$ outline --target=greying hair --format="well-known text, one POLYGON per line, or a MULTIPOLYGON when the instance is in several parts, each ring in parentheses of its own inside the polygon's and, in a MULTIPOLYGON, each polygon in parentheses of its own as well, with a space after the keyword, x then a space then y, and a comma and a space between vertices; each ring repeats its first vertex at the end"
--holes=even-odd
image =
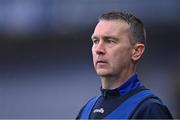
POLYGON ((139 43, 146 44, 146 33, 145 28, 142 21, 133 15, 125 12, 110 12, 102 14, 99 18, 99 21, 104 20, 118 20, 126 22, 130 27, 130 41, 132 44, 139 43))

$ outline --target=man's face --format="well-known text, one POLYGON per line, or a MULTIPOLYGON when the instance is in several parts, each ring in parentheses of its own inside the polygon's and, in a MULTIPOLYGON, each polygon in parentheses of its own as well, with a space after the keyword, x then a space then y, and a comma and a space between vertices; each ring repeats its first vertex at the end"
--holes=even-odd
POLYGON ((132 62, 131 58, 132 50, 132 45, 130 44, 129 35, 129 26, 127 23, 115 20, 111 21, 101 20, 97 25, 92 36, 93 45, 92 48, 93 61, 95 69, 98 75, 103 76, 116 75, 120 75, 123 71, 127 71, 130 67, 130 65, 132 62))

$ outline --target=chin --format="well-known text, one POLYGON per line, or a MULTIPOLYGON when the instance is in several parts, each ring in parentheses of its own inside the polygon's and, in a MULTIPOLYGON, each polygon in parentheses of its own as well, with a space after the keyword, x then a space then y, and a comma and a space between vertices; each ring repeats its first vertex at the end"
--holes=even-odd
POLYGON ((110 75, 110 72, 102 70, 98 70, 96 71, 99 76, 105 76, 110 75))

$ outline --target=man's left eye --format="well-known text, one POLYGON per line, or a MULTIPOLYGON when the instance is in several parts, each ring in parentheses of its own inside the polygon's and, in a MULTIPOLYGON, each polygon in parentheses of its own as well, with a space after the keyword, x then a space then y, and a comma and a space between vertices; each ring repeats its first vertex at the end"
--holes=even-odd
POLYGON ((110 39, 106 41, 109 43, 115 43, 115 41, 110 39))

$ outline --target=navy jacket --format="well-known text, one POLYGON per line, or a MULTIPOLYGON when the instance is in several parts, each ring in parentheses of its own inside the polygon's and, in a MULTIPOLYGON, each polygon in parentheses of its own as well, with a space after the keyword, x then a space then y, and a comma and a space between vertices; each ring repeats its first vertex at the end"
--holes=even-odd
POLYGON ((138 79, 136 74, 135 74, 126 82, 118 88, 113 90, 109 90, 101 89, 101 95, 90 100, 81 110, 76 119, 86 118, 87 119, 150 119, 164 119, 162 118, 168 119, 172 119, 172 116, 168 109, 157 96, 154 95, 151 91, 147 89, 142 85, 138 79))

